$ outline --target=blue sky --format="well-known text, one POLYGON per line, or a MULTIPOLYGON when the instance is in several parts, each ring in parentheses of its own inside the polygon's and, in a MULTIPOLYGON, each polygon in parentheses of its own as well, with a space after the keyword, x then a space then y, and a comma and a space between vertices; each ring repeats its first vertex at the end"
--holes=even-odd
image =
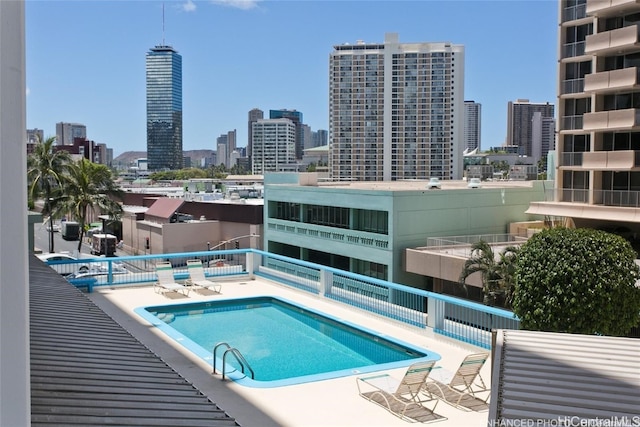
MULTIPOLYGON (((397 32, 401 42, 449 42, 465 45, 465 99, 482 103, 482 149, 503 144, 506 132, 507 101, 523 98, 536 102, 555 102, 557 63, 557 2, 551 0, 457 1, 453 0, 375 1, 252 1, 232 0, 222 1, 166 0, 164 4, 164 41, 183 56, 183 149, 215 149, 215 139, 230 130, 237 129, 239 146, 245 146, 247 139, 247 114, 250 109, 295 109, 303 113, 304 120, 313 130, 328 129, 328 61, 333 45, 360 41, 382 43, 386 32, 397 32)), ((113 148, 115 156, 129 150, 146 151, 145 52, 163 41, 163 2, 152 0, 69 1, 47 0, 26 0, 27 127, 44 129, 45 136, 54 136, 56 122, 78 122, 86 125, 88 138, 113 148)))

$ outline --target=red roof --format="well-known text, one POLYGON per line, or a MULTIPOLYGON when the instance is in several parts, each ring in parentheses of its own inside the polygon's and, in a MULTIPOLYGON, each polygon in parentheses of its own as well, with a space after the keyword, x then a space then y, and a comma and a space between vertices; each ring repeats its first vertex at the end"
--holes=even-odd
POLYGON ((152 216, 161 218, 168 219, 184 204, 184 200, 180 199, 163 197, 156 200, 149 208, 146 212, 144 216, 152 216))

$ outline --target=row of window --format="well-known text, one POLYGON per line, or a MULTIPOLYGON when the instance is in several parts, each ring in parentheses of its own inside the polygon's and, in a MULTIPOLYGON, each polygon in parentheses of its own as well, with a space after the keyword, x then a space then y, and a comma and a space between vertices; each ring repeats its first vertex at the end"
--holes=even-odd
POLYGON ((382 211, 318 205, 304 204, 285 202, 271 201, 269 204, 269 217, 271 218, 346 229, 383 234, 388 234, 388 212, 382 211))

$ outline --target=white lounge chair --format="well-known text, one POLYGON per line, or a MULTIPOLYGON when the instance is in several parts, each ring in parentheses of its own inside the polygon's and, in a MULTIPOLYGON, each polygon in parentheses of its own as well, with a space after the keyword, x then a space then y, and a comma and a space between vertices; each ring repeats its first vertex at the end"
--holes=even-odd
POLYGON ((400 418, 409 421, 428 422, 432 421, 445 420, 446 418, 434 412, 438 402, 437 398, 421 400, 421 392, 426 380, 433 368, 435 361, 427 361, 413 364, 409 367, 401 381, 387 374, 376 375, 356 378, 359 394, 364 398, 381 406, 400 418), (433 401, 436 403, 430 409, 423 404, 433 401))
POLYGON ((190 288, 176 282, 173 273, 173 269, 171 263, 167 262, 161 262, 156 264, 156 268, 157 282, 154 283, 154 290, 156 293, 179 292, 187 296, 190 290, 190 288))
POLYGON ((185 282, 187 285, 211 290, 219 294, 221 290, 221 286, 219 283, 209 280, 205 277, 203 265, 201 260, 188 260, 187 264, 189 275, 190 276, 185 282))
POLYGON ((481 369, 489 357, 489 353, 477 353, 467 355, 458 368, 455 373, 440 367, 435 367, 424 385, 423 392, 431 397, 434 396, 459 409, 478 411, 488 410, 487 401, 489 397, 490 389, 485 383, 480 374, 481 369), (485 392, 488 394, 483 398, 479 394, 485 392))

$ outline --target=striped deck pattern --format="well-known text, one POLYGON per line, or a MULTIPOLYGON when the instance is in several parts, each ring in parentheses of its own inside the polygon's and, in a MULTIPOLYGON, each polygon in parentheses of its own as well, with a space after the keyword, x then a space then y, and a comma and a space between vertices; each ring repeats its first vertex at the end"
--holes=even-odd
POLYGON ((33 255, 30 260, 30 340, 31 362, 31 414, 33 426, 89 425, 94 426, 237 426, 238 423, 102 311, 81 292, 33 255))

